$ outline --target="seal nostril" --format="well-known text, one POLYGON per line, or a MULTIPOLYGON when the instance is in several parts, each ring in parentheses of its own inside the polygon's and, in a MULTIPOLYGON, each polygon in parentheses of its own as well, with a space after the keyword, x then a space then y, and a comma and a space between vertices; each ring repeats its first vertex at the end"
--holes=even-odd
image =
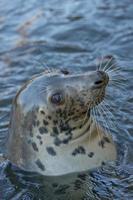
POLYGON ((101 79, 100 81, 96 81, 95 84, 96 85, 102 84, 103 82, 101 79))

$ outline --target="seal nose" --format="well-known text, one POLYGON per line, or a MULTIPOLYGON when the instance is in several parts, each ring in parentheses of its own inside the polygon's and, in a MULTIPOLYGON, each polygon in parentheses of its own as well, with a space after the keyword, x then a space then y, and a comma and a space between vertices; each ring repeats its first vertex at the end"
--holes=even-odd
POLYGON ((94 83, 95 88, 96 87, 100 87, 104 85, 108 85, 107 84, 109 80, 109 78, 108 74, 103 71, 97 71, 97 79, 94 83))

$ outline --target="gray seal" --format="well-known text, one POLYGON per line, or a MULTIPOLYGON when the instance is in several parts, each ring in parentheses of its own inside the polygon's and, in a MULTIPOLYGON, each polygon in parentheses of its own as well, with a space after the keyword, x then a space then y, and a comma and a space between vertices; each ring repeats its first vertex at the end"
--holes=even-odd
POLYGON ((43 175, 53 176, 62 175, 89 170, 100 166, 104 163, 111 160, 116 160, 116 148, 111 136, 101 127, 97 128, 95 121, 90 114, 91 109, 101 103, 104 98, 107 85, 109 81, 109 75, 103 71, 94 71, 77 74, 70 73, 64 70, 55 70, 57 71, 44 72, 34 77, 20 89, 15 98, 13 104, 9 133, 8 148, 8 156, 9 160, 24 170, 38 172, 43 175))

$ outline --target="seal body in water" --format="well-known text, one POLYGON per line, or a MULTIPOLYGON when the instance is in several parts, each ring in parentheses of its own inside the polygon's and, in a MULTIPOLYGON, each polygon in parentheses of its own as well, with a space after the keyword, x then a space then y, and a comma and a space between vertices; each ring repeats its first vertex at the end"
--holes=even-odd
POLYGON ((100 166, 104 163, 111 160, 116 160, 116 149, 111 137, 100 127, 97 128, 96 124, 90 114, 90 110, 104 100, 106 86, 107 86, 109 79, 108 75, 102 71, 95 71, 78 74, 70 74, 69 72, 61 71, 54 71, 56 72, 45 73, 45 72, 38 75, 32 79, 20 89, 14 100, 12 111, 8 144, 8 159, 21 168, 28 171, 38 172, 41 174, 51 176, 58 176, 73 173, 79 173, 78 175, 84 175, 80 173, 100 166))

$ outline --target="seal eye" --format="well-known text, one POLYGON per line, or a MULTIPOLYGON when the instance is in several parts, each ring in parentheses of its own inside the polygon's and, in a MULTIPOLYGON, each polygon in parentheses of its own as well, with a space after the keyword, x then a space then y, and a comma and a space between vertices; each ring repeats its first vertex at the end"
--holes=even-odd
POLYGON ((58 105, 63 104, 64 100, 64 98, 63 94, 60 93, 56 93, 52 95, 51 98, 51 102, 54 104, 58 105))

